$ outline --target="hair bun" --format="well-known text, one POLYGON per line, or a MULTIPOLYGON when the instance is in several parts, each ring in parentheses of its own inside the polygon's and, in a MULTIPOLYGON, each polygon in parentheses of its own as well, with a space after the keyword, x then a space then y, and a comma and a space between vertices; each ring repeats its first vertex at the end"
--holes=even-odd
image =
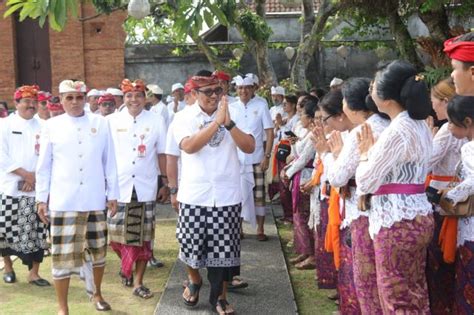
POLYGON ((401 102, 405 104, 405 107, 409 115, 412 119, 421 120, 426 119, 430 114, 432 109, 429 104, 431 104, 430 97, 428 92, 428 88, 424 80, 420 79, 419 75, 414 75, 405 80, 400 93, 401 102))

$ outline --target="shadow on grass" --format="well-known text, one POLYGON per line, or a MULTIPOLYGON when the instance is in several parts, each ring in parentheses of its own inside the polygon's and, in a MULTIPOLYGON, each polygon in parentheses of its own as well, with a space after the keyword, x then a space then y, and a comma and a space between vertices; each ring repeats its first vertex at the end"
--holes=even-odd
POLYGON ((286 263, 288 268, 293 289, 295 296, 299 314, 304 315, 311 315, 315 314, 322 315, 330 315, 337 310, 337 306, 332 301, 327 298, 328 295, 335 293, 335 290, 326 290, 318 289, 315 278, 316 274, 314 270, 297 270, 288 260, 297 256, 287 245, 292 239, 292 226, 281 224, 277 224, 278 231, 284 254, 286 263))
MULTIPOLYGON (((118 273, 120 268, 120 261, 114 252, 109 248, 107 255, 107 262, 102 289, 104 297, 114 309, 106 314, 122 315, 135 314, 153 314, 155 308, 163 291, 170 272, 176 260, 178 250, 178 246, 175 236, 176 224, 174 220, 157 222, 154 254, 166 265, 162 268, 157 269, 152 267, 148 268, 143 283, 152 290, 155 295, 152 299, 144 300, 132 295, 132 289, 123 287, 118 273)), ((6 284, 0 280, 0 314, 43 315, 56 314, 57 308, 54 287, 40 288, 27 283, 27 269, 18 259, 14 264, 14 266, 18 281, 14 284, 6 284)), ((69 297, 70 314, 76 315, 89 315, 97 312, 85 293, 84 284, 78 277, 73 277, 70 284, 69 297)), ((51 282, 51 257, 46 257, 40 268, 40 274, 51 282)))

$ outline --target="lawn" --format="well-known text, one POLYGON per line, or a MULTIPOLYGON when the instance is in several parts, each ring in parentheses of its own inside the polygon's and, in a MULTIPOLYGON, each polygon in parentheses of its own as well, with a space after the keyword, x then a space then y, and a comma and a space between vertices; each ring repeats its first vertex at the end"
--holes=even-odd
MULTIPOLYGON (((106 314, 153 314, 154 310, 163 291, 171 269, 177 257, 178 247, 175 235, 176 224, 174 220, 159 221, 156 230, 155 254, 166 265, 161 269, 148 268, 144 284, 154 292, 155 296, 147 301, 132 295, 131 288, 122 287, 118 273, 121 262, 112 250, 108 250, 106 269, 103 284, 103 293, 106 300, 111 304, 113 311, 106 314)), ((17 314, 45 315, 56 314, 57 309, 54 287, 40 288, 26 283, 27 270, 26 266, 22 266, 18 259, 14 264, 18 281, 14 284, 6 284, 0 280, 0 314, 4 315, 17 314)), ((97 314, 95 308, 89 301, 84 289, 84 283, 77 277, 72 277, 69 296, 70 313, 76 315, 97 314)), ((40 273, 44 278, 51 280, 51 260, 48 256, 41 266, 40 273)))
POLYGON ((299 314, 302 315, 311 315, 315 314, 322 315, 330 315, 337 311, 337 307, 332 300, 327 299, 327 295, 335 293, 335 290, 318 290, 315 279, 315 270, 297 270, 293 265, 289 263, 289 259, 297 256, 293 253, 292 249, 287 247, 288 242, 292 239, 292 227, 287 225, 277 224, 278 230, 289 272, 295 296, 299 314))

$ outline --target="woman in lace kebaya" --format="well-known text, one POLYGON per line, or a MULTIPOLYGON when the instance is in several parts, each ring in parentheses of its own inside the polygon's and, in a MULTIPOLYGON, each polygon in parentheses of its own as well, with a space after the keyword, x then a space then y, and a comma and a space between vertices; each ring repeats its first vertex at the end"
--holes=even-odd
MULTIPOLYGON (((452 314, 452 309, 454 297, 454 289, 455 275, 454 270, 455 244, 451 244, 452 251, 448 252, 445 248, 443 253, 439 244, 441 230, 443 231, 441 239, 445 242, 450 239, 454 240, 457 232, 455 225, 457 221, 455 218, 445 218, 439 214, 439 206, 435 206, 434 217, 435 222, 434 235, 432 240, 428 248, 427 268, 426 272, 430 302, 430 308, 433 315, 452 314), (455 235, 447 235, 451 233, 455 235)), ((449 132, 447 123, 444 123, 436 133, 433 140, 433 150, 429 162, 429 166, 431 173, 428 177, 427 184, 436 190, 446 188, 454 176, 456 166, 460 159, 461 147, 467 141, 464 139, 457 139, 449 132)), ((454 85, 450 79, 444 79, 435 85, 431 90, 431 100, 436 116, 439 121, 446 121, 447 117, 447 108, 449 100, 455 95, 455 90, 454 85)))
POLYGON ((310 213, 310 204, 309 195, 303 194, 300 190, 300 186, 310 179, 312 174, 315 151, 311 141, 311 132, 309 132, 313 126, 313 120, 314 114, 318 107, 316 101, 309 101, 304 104, 304 109, 300 117, 301 124, 302 128, 306 129, 306 135, 295 143, 295 150, 292 152, 295 158, 280 172, 280 179, 288 184, 290 178, 292 181, 293 222, 293 227, 294 247, 299 256, 299 263, 295 266, 299 269, 315 269, 314 254, 314 242, 313 235, 308 226, 308 222, 310 213))
MULTIPOLYGON (((455 96, 448 105, 449 127, 449 131, 458 139, 466 139, 470 140, 461 147, 461 163, 460 174, 457 174, 461 181, 458 185, 446 194, 447 200, 451 201, 452 205, 465 201, 469 196, 474 195, 474 107, 474 96, 455 96)), ((474 217, 458 218, 457 248, 456 267, 455 302, 454 311, 455 314, 474 314, 474 308, 474 217)))
POLYGON ((397 60, 392 62, 379 70, 376 75, 371 95, 379 110, 391 118, 391 124, 375 140, 370 126, 364 123, 358 136, 361 163, 356 172, 357 193, 361 195, 372 194, 369 215, 369 234, 373 240, 375 257, 376 281, 383 314, 430 314, 425 272, 426 262, 426 249, 432 237, 433 225, 432 208, 424 191, 424 183, 427 175, 428 163, 432 149, 432 134, 425 121, 432 109, 426 84, 417 74, 417 70, 409 63, 397 60))
MULTIPOLYGON (((338 283, 339 287, 345 285, 346 290, 355 286, 351 296, 355 296, 356 301, 350 300, 349 307, 350 314, 362 313, 367 314, 381 314, 377 286, 366 279, 375 279, 375 269, 370 267, 374 266, 373 244, 368 232, 368 213, 358 210, 357 202, 358 198, 355 185, 355 174, 360 161, 357 138, 357 134, 364 122, 370 125, 376 138, 390 124, 387 115, 379 113, 375 104, 369 94, 370 78, 354 78, 345 82, 342 87, 343 103, 342 109, 346 117, 354 127, 343 140, 343 145, 338 133, 332 134, 329 143, 335 159, 329 170, 328 177, 332 186, 342 188, 348 192, 344 201, 344 215, 341 227, 341 264, 338 283), (347 276, 342 277, 342 273, 347 276)), ((341 313, 349 313, 343 311, 341 303, 341 313)), ((343 294, 340 289, 341 299, 343 294)))

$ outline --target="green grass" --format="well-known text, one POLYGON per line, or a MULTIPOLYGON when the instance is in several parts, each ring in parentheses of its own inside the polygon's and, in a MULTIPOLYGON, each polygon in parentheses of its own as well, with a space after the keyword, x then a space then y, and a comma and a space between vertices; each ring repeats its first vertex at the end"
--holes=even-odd
POLYGON ((335 293, 335 290, 321 290, 317 288, 314 270, 297 270, 288 260, 296 256, 291 249, 287 247, 288 242, 292 240, 292 227, 287 225, 277 224, 278 230, 290 276, 295 296, 299 314, 302 315, 311 315, 315 314, 322 315, 331 315, 337 308, 333 301, 330 300, 326 297, 330 294, 335 293))
MULTIPOLYGON (((147 301, 133 296, 131 288, 122 287, 118 273, 120 266, 120 261, 115 253, 110 248, 107 255, 107 263, 102 288, 105 299, 111 304, 113 311, 106 314, 153 314, 154 310, 163 291, 171 269, 176 260, 178 247, 175 235, 176 221, 161 221, 157 223, 154 254, 166 265, 161 269, 148 268, 143 283, 154 292, 155 296, 147 301)), ((0 280, 0 315, 20 314, 45 315, 56 314, 57 308, 54 287, 41 288, 28 284, 26 280, 28 268, 16 260, 14 266, 18 281, 14 284, 6 284, 0 280)), ((97 314, 97 312, 85 293, 84 284, 78 277, 73 277, 70 284, 69 297, 70 314, 79 315, 97 314)), ((40 269, 40 274, 51 282, 51 257, 46 257, 40 269)))

